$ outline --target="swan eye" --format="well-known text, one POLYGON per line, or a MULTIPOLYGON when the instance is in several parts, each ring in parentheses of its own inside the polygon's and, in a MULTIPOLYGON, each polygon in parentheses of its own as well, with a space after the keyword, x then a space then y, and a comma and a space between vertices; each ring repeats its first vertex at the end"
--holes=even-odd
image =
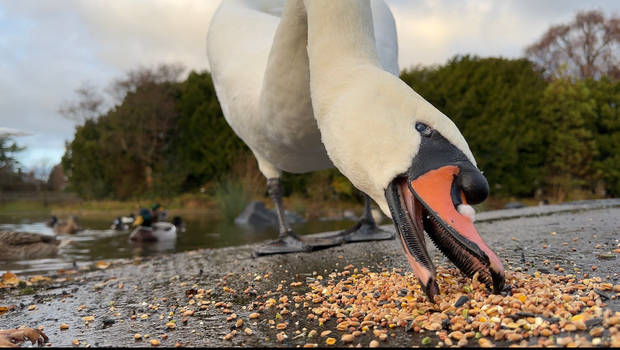
POLYGON ((422 134, 424 136, 430 136, 432 132, 432 129, 427 125, 423 123, 419 122, 417 122, 415 126, 416 130, 422 134))

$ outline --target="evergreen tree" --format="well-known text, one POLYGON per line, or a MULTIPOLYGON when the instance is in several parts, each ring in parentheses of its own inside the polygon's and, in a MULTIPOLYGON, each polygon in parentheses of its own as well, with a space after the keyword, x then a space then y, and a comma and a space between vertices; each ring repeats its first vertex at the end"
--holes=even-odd
POLYGON ((550 83, 544 93, 541 114, 545 126, 542 131, 545 135, 547 143, 545 160, 545 182, 551 188, 553 197, 561 202, 575 189, 588 189, 594 179, 593 174, 593 159, 597 152, 593 132, 588 126, 595 118, 595 103, 585 83, 581 81, 573 81, 569 78, 565 77, 557 79, 550 83))
POLYGON ((616 197, 620 196, 620 85, 620 81, 613 82, 605 76, 601 80, 588 79, 585 83, 589 90, 594 101, 594 107, 595 119, 590 121, 589 125, 594 135, 598 151, 594 161, 595 177, 597 181, 594 188, 599 195, 606 194, 616 197))
POLYGON ((540 118, 540 103, 546 84, 540 72, 534 68, 531 62, 523 59, 482 58, 466 56, 456 56, 445 65, 425 68, 420 67, 403 71, 401 78, 426 99, 455 122, 468 142, 480 168, 488 179, 492 194, 526 196, 534 195, 536 189, 540 187, 541 167, 544 159, 541 151, 543 143, 542 124, 540 118))

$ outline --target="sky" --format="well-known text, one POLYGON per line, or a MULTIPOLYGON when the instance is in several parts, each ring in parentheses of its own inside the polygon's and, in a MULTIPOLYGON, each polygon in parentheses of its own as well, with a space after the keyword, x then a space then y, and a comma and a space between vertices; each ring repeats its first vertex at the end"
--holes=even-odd
MULTIPOLYGON (((75 90, 86 83, 102 89, 129 70, 140 66, 151 67, 161 63, 182 63, 186 68, 198 71, 208 69, 206 54, 206 37, 210 20, 220 0, 0 0, 0 128, 17 129, 29 135, 13 137, 25 150, 17 156, 25 170, 59 162, 65 150, 65 143, 73 138, 75 122, 62 117, 57 111, 62 104, 75 99, 75 90)), ((607 16, 620 14, 620 1, 616 0, 461 0, 385 0, 393 12, 397 27, 399 47, 399 62, 401 69, 417 65, 441 64, 457 54, 514 58, 522 56, 524 48, 538 39, 549 26, 570 21, 578 10, 601 9, 607 16)))

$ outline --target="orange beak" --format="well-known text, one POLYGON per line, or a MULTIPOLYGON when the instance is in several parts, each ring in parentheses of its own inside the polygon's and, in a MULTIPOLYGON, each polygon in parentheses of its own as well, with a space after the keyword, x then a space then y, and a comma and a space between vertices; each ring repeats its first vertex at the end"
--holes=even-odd
MULTIPOLYGON (((459 170, 458 166, 445 166, 438 169, 430 171, 410 183, 413 191, 417 198, 427 210, 431 212, 431 221, 435 221, 434 226, 438 224, 440 229, 446 229, 453 239, 449 239, 435 230, 435 234, 429 233, 431 237, 438 245, 444 254, 467 274, 471 276, 478 270, 481 274, 481 279, 489 284, 493 282, 495 292, 502 291, 504 282, 504 270, 501 261, 481 237, 470 218, 458 212, 450 194, 459 170), (457 261, 463 263, 458 265, 457 261)), ((461 201, 466 204, 465 196, 461 193, 461 201)))
POLYGON ((474 226, 472 219, 460 213, 456 208, 458 204, 466 204, 465 194, 458 189, 457 180, 461 168, 454 165, 446 165, 436 169, 428 171, 411 180, 402 177, 394 180, 385 193, 408 261, 430 299, 439 292, 435 275, 435 269, 427 252, 423 233, 425 230, 435 244, 462 272, 471 277, 477 272, 481 281, 498 293, 504 288, 504 270, 500 260, 484 241, 474 226))

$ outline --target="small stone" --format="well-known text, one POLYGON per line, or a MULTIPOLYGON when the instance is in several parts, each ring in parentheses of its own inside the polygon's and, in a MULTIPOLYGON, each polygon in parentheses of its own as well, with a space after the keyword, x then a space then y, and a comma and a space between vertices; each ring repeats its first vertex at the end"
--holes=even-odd
POLYGON ((136 340, 140 340, 142 337, 142 335, 138 333, 134 334, 134 339, 136 340))
POLYGON ((506 335, 506 340, 511 341, 509 342, 514 342, 522 340, 522 336, 520 334, 516 333, 510 333, 506 335))
POLYGON ((573 341, 571 337, 569 336, 565 337, 561 337, 557 339, 557 344, 562 346, 566 346, 567 345, 573 341))
POLYGON ((65 323, 62 323, 60 326, 60 330, 64 330, 69 329, 69 325, 65 323))
POLYGON ((591 329, 589 333, 593 338, 596 337, 600 337, 604 332, 604 328, 602 327, 598 327, 591 329))
POLYGON ((575 325, 571 323, 569 323, 565 325, 564 330, 569 332, 573 332, 577 329, 575 325))
POLYGON ((494 344, 492 342, 485 338, 479 338, 478 341, 479 345, 484 348, 494 347, 494 344))
POLYGON ((151 339, 150 342, 151 345, 154 346, 159 346, 160 344, 159 340, 155 339, 151 339))
POLYGON ((276 334, 276 338, 278 342, 283 342, 287 337, 285 333, 283 332, 281 332, 276 334))
POLYGON ((459 307, 463 305, 469 301, 471 299, 468 296, 464 295, 463 295, 455 302, 454 306, 457 307, 459 307))
POLYGON ((351 334, 345 334, 341 337, 341 341, 345 342, 346 343, 350 343, 354 341, 354 336, 351 334))
POLYGON ((369 347, 372 348, 380 347, 379 346, 380 343, 377 340, 373 340, 369 343, 369 347))
POLYGON ((464 336, 464 334, 462 332, 458 331, 453 331, 455 332, 451 332, 448 336, 451 338, 458 340, 462 339, 464 336))

